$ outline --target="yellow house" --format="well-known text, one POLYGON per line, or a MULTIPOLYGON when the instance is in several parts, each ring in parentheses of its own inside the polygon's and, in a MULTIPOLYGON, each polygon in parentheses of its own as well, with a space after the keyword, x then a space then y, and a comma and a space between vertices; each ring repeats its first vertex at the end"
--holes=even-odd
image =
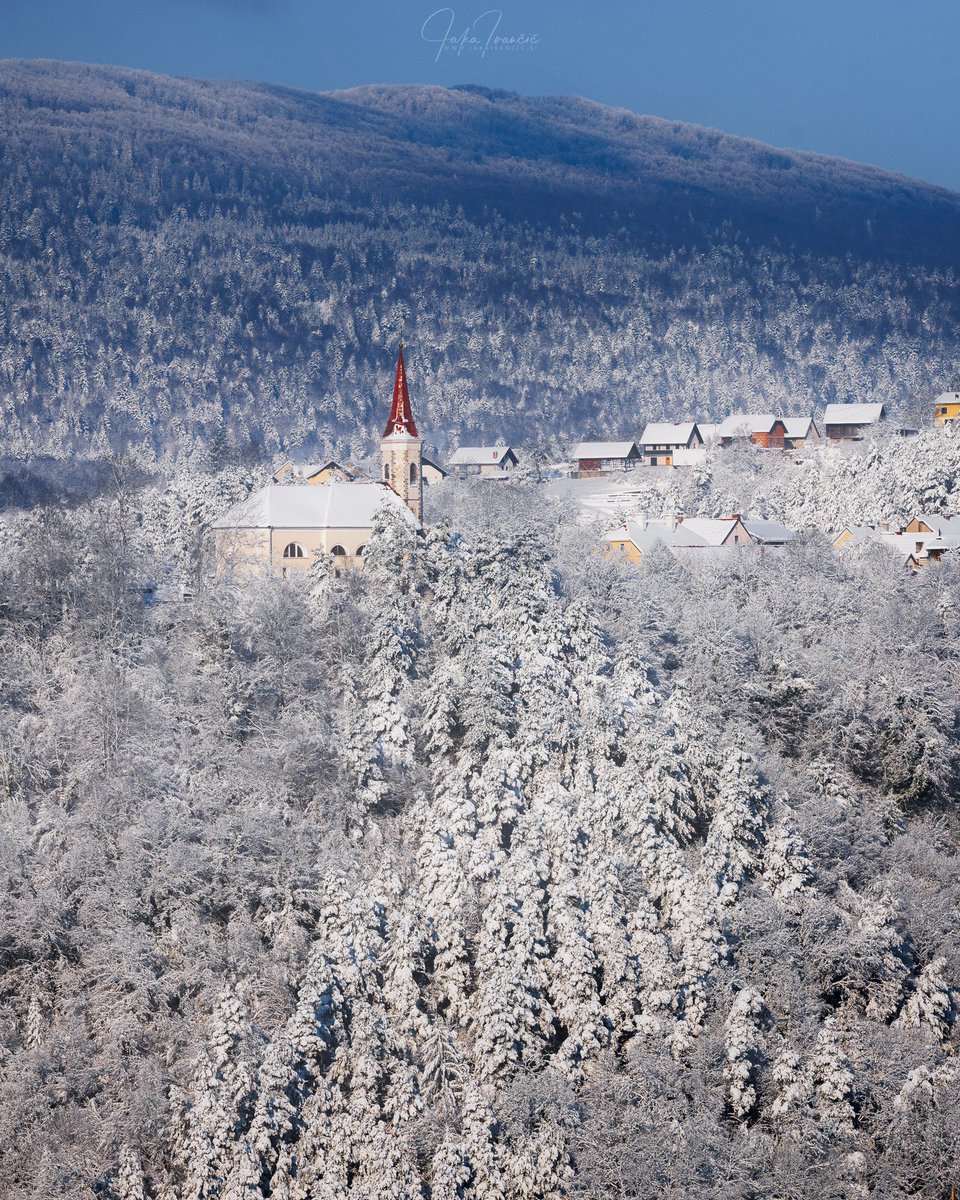
POLYGON ((934 403, 934 423, 938 428, 960 419, 960 392, 946 392, 937 397, 934 403))
POLYGON ((408 507, 390 487, 378 482, 353 482, 334 480, 319 484, 267 485, 221 516, 213 525, 218 578, 232 575, 241 578, 260 573, 275 573, 292 577, 307 574, 316 554, 329 555, 335 567, 361 566, 376 516, 385 508, 396 512, 412 523, 416 523, 408 507))

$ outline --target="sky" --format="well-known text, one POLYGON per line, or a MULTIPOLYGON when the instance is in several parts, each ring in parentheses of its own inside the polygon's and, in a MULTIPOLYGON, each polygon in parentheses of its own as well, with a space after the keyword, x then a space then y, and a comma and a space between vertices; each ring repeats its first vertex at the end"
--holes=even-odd
POLYGON ((823 152, 878 165, 960 190, 960 104, 956 84, 956 59, 960 43, 960 0, 609 0, 463 0, 418 2, 379 0, 1 0, 0 57, 61 59, 124 65, 172 75, 266 81, 320 92, 369 83, 474 83, 533 95, 571 93, 637 112, 702 124, 781 146, 823 152))

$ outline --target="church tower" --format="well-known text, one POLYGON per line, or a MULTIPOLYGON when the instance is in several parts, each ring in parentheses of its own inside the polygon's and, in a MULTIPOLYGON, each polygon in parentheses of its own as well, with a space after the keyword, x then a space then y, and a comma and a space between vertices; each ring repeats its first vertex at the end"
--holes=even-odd
POLYGON ((381 440, 382 479, 397 493, 410 509, 418 521, 422 520, 422 440, 417 431, 412 414, 401 341, 399 352, 390 415, 381 440))

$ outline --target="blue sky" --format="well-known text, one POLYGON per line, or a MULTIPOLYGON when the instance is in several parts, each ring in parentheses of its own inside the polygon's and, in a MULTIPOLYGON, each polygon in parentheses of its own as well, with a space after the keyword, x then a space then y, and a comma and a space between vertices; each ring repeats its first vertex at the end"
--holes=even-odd
POLYGON ((778 145, 821 151, 875 164, 960 189, 960 107, 956 86, 956 60, 960 44, 959 0, 597 0, 470 2, 333 0, 1 0, 0 57, 54 58, 121 64, 177 75, 264 80, 318 91, 374 82, 478 83, 528 94, 574 93, 639 112, 704 124, 778 145))

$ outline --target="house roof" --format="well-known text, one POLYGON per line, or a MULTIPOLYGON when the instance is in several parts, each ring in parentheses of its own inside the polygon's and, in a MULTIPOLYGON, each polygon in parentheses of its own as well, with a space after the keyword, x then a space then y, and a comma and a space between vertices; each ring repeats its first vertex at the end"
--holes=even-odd
POLYGON ((454 451, 449 460, 450 465, 486 465, 493 464, 498 465, 509 455, 516 456, 511 447, 503 445, 488 447, 460 447, 454 451))
POLYGON ((757 434, 770 432, 777 421, 784 421, 772 413, 734 413, 725 418, 720 424, 718 434, 721 438, 740 436, 750 436, 757 434))
POLYGON ((823 421, 824 425, 873 424, 879 421, 884 414, 884 407, 882 403, 856 403, 844 404, 830 403, 825 409, 823 421))
POLYGON ((686 446, 697 426, 695 422, 652 422, 647 424, 640 439, 640 446, 655 445, 686 446))
POLYGON ((629 457, 631 453, 637 451, 637 444, 632 441, 620 441, 616 442, 581 442, 573 449, 573 459, 624 459, 629 457))
POLYGON ((370 528, 378 512, 384 508, 390 508, 414 520, 407 507, 392 489, 378 482, 351 482, 332 480, 318 485, 269 485, 253 493, 246 499, 230 509, 212 524, 213 529, 267 529, 272 528, 355 529, 370 528))
POLYGON ((743 519, 743 524, 752 539, 756 542, 762 544, 779 544, 796 539, 798 533, 777 522, 766 520, 743 519))
POLYGON ((739 517, 719 518, 701 518, 696 517, 685 519, 682 524, 682 528, 688 529, 696 536, 702 539, 705 545, 716 546, 722 545, 727 538, 741 521, 739 517))
POLYGON ((659 520, 645 522, 630 519, 604 536, 607 541, 630 540, 643 554, 658 543, 662 543, 671 548, 681 549, 718 547, 722 545, 739 522, 739 517, 725 518, 691 518, 675 523, 659 520))
POLYGON ((812 428, 816 428, 815 422, 813 416, 803 416, 801 417, 786 417, 782 418, 783 423, 786 431, 786 436, 793 438, 804 438, 808 436, 812 428))
POLYGON ((946 516, 938 514, 920 514, 916 519, 926 524, 933 534, 942 536, 947 535, 960 535, 960 516, 946 516))
POLYGON ((448 474, 447 470, 438 463, 425 455, 421 455, 421 460, 423 465, 431 467, 445 476, 448 474))

